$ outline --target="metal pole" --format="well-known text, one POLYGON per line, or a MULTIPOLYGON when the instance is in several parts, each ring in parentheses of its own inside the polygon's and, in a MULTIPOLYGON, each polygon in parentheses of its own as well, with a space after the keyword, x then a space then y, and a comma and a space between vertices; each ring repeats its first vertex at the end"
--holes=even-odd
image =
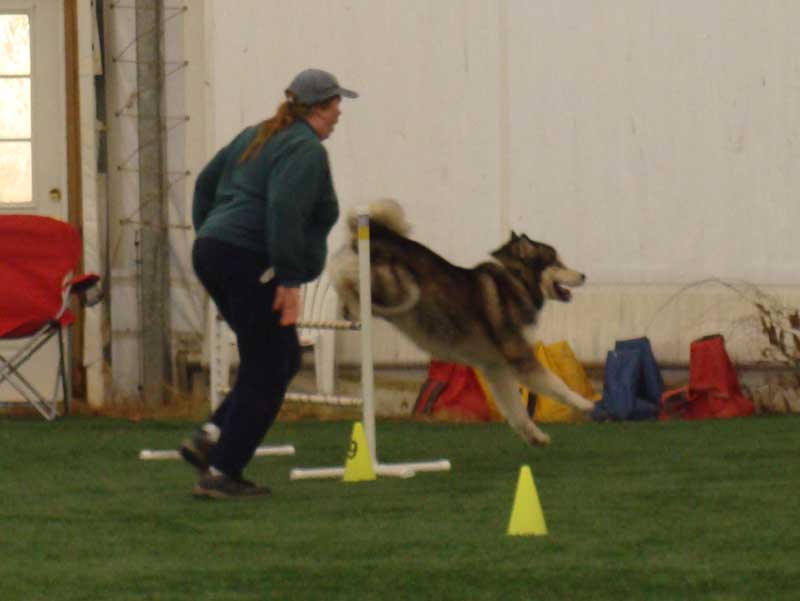
POLYGON ((160 405, 167 399, 172 370, 170 324, 168 210, 164 192, 164 145, 161 108, 163 99, 163 61, 161 46, 163 13, 162 0, 136 0, 137 67, 139 159, 140 213, 143 226, 141 237, 141 350, 143 379, 142 386, 143 401, 148 405, 160 405))

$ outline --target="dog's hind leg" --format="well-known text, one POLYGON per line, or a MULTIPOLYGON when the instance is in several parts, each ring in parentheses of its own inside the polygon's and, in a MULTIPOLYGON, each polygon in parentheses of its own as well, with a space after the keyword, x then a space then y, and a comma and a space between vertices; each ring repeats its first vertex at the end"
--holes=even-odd
POLYGON ((592 411, 594 404, 572 390, 559 378, 536 361, 534 365, 518 371, 519 380, 533 392, 554 398, 584 412, 592 411))
POLYGON ((480 366, 480 368, 491 388, 498 406, 512 428, 529 444, 542 445, 550 444, 550 437, 537 426, 529 417, 521 400, 516 376, 510 368, 504 365, 480 366))

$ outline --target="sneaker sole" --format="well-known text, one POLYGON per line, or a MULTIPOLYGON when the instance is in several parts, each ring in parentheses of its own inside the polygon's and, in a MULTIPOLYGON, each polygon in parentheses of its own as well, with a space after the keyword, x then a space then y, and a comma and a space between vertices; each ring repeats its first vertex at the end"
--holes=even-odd
POLYGON ((228 495, 219 491, 207 489, 196 487, 192 491, 192 497, 199 499, 226 499, 233 498, 228 495))
POLYGON ((251 494, 235 495, 212 489, 208 489, 196 486, 192 489, 192 497, 199 499, 224 500, 235 499, 261 499, 270 497, 272 493, 251 494))

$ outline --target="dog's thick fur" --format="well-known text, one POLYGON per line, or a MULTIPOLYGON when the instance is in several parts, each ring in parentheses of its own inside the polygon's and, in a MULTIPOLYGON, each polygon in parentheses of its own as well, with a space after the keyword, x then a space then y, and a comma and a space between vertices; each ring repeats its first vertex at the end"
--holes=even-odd
MULTIPOLYGON (((572 296, 565 286, 580 286, 585 280, 585 275, 564 266, 553 248, 512 232, 510 240, 491 254, 493 260, 469 269, 453 265, 423 245, 408 238, 409 228, 401 206, 394 200, 381 200, 369 205, 372 306, 373 314, 389 321, 421 348, 439 359, 478 367, 490 384, 498 405, 514 430, 530 444, 547 444, 550 439, 529 417, 519 398, 517 383, 522 383, 531 391, 553 397, 584 411, 591 411, 593 404, 571 390, 558 378, 538 363, 533 352, 533 334, 538 314, 546 299, 568 302, 572 296)), ((356 215, 352 214, 347 218, 353 239, 332 257, 330 268, 332 280, 348 313, 359 315, 357 237, 356 215)))

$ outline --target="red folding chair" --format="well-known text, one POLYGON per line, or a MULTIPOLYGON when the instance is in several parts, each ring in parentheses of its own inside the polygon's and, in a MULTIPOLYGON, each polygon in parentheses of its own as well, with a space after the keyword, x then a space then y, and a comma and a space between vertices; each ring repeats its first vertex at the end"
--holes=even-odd
MULTIPOLYGON (((99 275, 91 274, 76 277, 75 273, 81 257, 82 243, 78 232, 68 223, 44 216, 0 214, 0 341, 19 340, 19 347, 6 357, 0 355, 0 384, 8 383, 31 405, 50 421, 56 417, 60 383, 63 396, 65 413, 69 412, 71 394, 65 344, 65 334, 75 318, 69 307, 71 295, 76 293, 85 307, 100 301, 99 275), (49 397, 42 394, 20 371, 21 366, 37 353, 53 336, 58 336, 58 361, 55 390, 49 397)), ((19 402, 7 403, 3 406, 18 406, 19 402)))

